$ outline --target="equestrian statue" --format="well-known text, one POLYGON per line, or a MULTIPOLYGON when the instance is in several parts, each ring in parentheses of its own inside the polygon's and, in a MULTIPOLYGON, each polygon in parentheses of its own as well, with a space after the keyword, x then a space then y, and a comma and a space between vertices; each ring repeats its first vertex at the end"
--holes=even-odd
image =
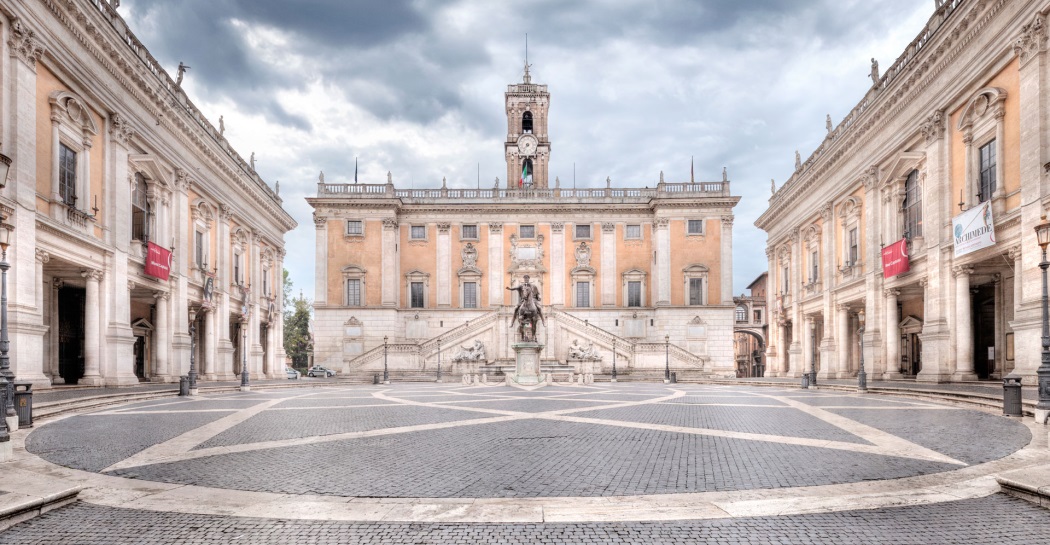
POLYGON ((540 302, 541 296, 538 287, 529 282, 530 277, 526 274, 523 278, 523 283, 515 287, 506 287, 507 290, 518 292, 519 300, 512 319, 511 326, 517 323, 520 337, 522 342, 536 342, 536 327, 537 321, 541 321, 546 327, 546 322, 541 309, 540 302))

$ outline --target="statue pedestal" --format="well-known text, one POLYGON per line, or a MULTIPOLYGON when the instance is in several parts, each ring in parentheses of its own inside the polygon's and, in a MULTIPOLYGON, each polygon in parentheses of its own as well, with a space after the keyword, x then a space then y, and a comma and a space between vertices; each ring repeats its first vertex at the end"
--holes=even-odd
POLYGON ((544 346, 536 342, 521 342, 511 345, 515 352, 516 358, 515 374, 507 378, 515 383, 523 385, 538 385, 544 380, 540 373, 540 354, 544 346))

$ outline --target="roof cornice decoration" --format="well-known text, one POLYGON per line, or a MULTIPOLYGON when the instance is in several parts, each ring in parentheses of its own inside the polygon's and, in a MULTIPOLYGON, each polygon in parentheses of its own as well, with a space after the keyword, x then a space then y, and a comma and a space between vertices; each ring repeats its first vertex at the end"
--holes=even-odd
POLYGON ((217 131, 134 36, 118 13, 106 2, 100 2, 91 9, 83 9, 79 2, 40 0, 113 78, 155 118, 158 126, 163 126, 188 147, 197 148, 240 193, 248 196, 263 209, 286 231, 294 229, 298 224, 280 205, 280 198, 260 179, 249 171, 247 164, 226 142, 215 137, 217 131), (128 37, 120 37, 116 25, 122 26, 128 37), (141 54, 136 54, 129 40, 141 49, 141 54), (107 26, 113 31, 112 35, 102 30, 101 26, 107 26), (104 25, 98 25, 100 17, 104 25))
POLYGON ((792 175, 771 198, 769 208, 756 220, 755 225, 764 230, 774 221, 797 208, 796 201, 808 194, 812 188, 842 160, 852 158, 859 143, 864 141, 868 131, 886 124, 889 119, 898 115, 907 107, 951 64, 987 23, 999 13, 1009 0, 982 1, 958 0, 943 3, 935 12, 927 25, 905 50, 905 52, 883 75, 879 85, 874 86, 814 152, 806 162, 812 165, 801 173, 792 175), (967 4, 974 4, 966 13, 960 13, 967 4), (954 24, 954 28, 946 28, 949 21, 954 24))

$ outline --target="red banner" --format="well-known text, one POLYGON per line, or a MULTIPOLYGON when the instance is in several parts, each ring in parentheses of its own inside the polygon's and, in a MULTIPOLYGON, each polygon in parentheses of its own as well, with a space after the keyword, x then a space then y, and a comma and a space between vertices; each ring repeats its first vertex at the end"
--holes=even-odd
POLYGON ((169 279, 171 262, 171 252, 164 248, 151 242, 147 242, 147 254, 144 273, 166 281, 169 279))
POLYGON ((910 263, 907 251, 907 239, 903 239, 882 249, 882 258, 884 278, 890 278, 910 271, 910 263))

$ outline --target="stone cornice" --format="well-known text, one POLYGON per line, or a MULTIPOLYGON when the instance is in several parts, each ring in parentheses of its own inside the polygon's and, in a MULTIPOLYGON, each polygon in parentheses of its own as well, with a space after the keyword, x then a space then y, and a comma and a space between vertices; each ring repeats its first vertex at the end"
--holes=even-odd
MULTIPOLYGON (((126 27, 124 20, 104 1, 97 8, 85 2, 40 0, 96 60, 156 121, 188 148, 200 150, 200 156, 209 159, 217 172, 221 172, 235 193, 247 195, 271 216, 284 231, 294 229, 298 223, 279 205, 280 199, 260 180, 256 180, 242 159, 230 148, 228 154, 219 141, 206 132, 218 133, 182 92, 171 85, 170 78, 158 65, 157 72, 151 71, 145 63, 118 34, 110 22, 105 20, 104 10, 126 27), (107 27, 111 32, 102 30, 107 27)), ((152 59, 148 52, 142 49, 146 57, 152 59)))
MULTIPOLYGON (((802 172, 793 174, 772 197, 768 209, 756 220, 755 225, 764 230, 787 213, 796 209, 798 200, 808 194, 841 160, 853 157, 856 147, 867 141, 866 133, 887 123, 889 119, 899 116, 951 64, 987 23, 999 13, 1008 0, 982 1, 963 0, 956 10, 929 35, 920 53, 896 70, 893 77, 883 88, 869 92, 854 110, 856 117, 836 128, 831 138, 826 139, 806 161, 802 172)), ((851 176, 842 176, 848 179, 862 177, 861 172, 851 176)))

